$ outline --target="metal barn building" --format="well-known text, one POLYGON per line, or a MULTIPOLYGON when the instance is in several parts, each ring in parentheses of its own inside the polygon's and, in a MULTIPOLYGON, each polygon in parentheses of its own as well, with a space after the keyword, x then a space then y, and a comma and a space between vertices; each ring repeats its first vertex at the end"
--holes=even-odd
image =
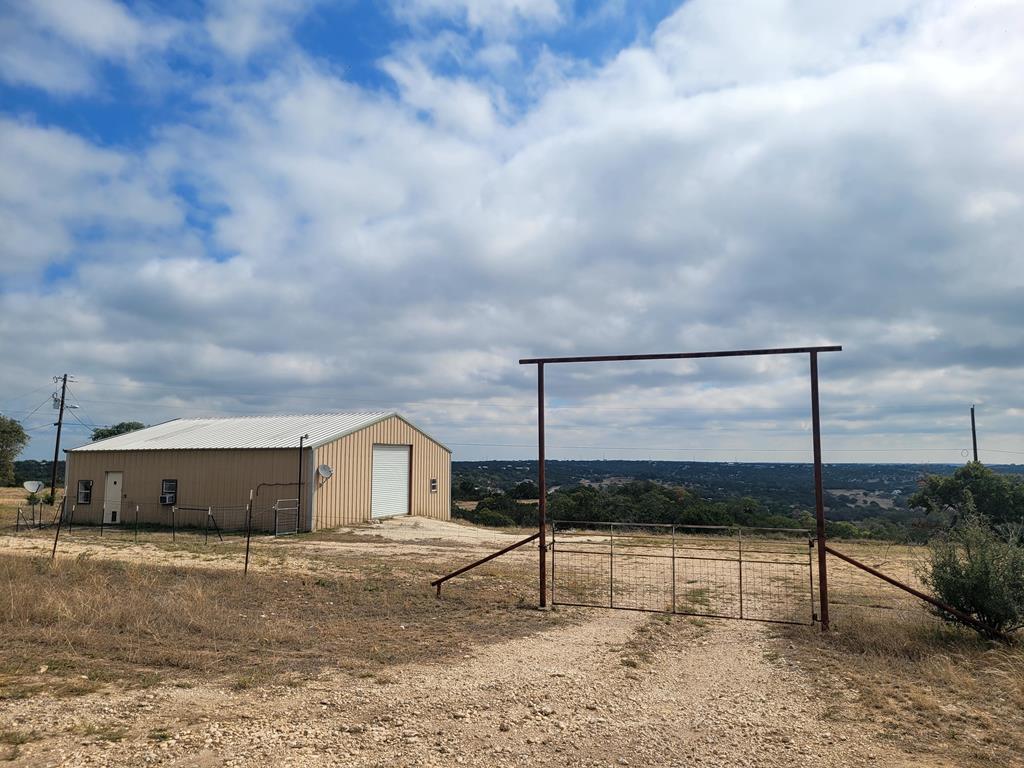
POLYGON ((308 531, 408 514, 449 520, 451 503, 451 452, 396 412, 346 412, 306 415, 179 419, 67 450, 66 484, 68 509, 74 506, 74 522, 114 524, 134 521, 136 507, 143 523, 163 523, 174 508, 244 508, 251 490, 255 492, 254 510, 266 510, 291 498, 292 525, 308 531))

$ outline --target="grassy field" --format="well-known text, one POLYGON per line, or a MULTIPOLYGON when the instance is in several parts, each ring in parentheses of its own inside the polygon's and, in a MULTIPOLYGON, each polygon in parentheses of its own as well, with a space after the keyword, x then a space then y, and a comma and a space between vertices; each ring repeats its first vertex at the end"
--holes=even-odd
MULTIPOLYGON (((379 682, 391 680, 405 663, 460 657, 481 647, 529 635, 559 624, 585 620, 581 612, 523 610, 535 604, 535 553, 522 549, 449 586, 439 602, 428 585, 431 578, 496 548, 493 537, 510 536, 469 526, 442 524, 445 528, 355 529, 255 542, 250 576, 239 573, 245 540, 206 545, 194 535, 172 542, 165 533, 138 547, 118 533, 102 539, 89 530, 71 535, 55 564, 46 557, 52 529, 0 539, 0 635, 5 640, 0 662, 0 700, 85 696, 109 687, 126 690, 214 681, 226 691, 241 691, 268 683, 304 686, 327 667, 379 682)), ((771 630, 771 653, 811 670, 832 720, 882 732, 894 746, 912 754, 916 747, 948 759, 948 765, 1016 765, 1024 751, 1024 649, 991 644, 968 632, 949 628, 923 610, 912 597, 830 557, 829 566, 834 631, 823 636, 815 627, 779 627, 771 630)), ((678 542, 697 558, 725 554, 725 560, 712 560, 724 575, 709 579, 677 563, 678 608, 695 612, 735 602, 739 571, 723 538, 682 537, 678 542)), ((666 542, 639 538, 621 541, 616 602, 632 608, 666 600, 665 558, 666 542)), ((871 542, 844 542, 837 548, 898 578, 918 585, 923 550, 871 542)), ((787 582, 817 574, 792 543, 746 541, 747 553, 768 564, 744 571, 745 585, 784 562, 787 582)), ((586 583, 572 583, 583 571, 557 574, 559 587, 584 595, 608 578, 604 571, 589 569, 586 583)), ((0 755, 15 755, 34 734, 22 728, 0 732, 0 755)), ((581 556, 605 562, 604 540, 588 534, 571 542, 575 548, 596 553, 581 556)), ((13 509, 23 493, 0 493, 0 523, 13 524, 13 509)), ((82 735, 112 742, 121 737, 113 731, 82 735)))
POLYGON ((815 670, 815 676, 832 702, 829 712, 831 719, 877 727, 892 744, 910 752, 920 750, 945 756, 949 765, 1024 765, 1024 650, 1020 643, 1012 647, 986 641, 970 631, 955 629, 919 614, 900 612, 884 615, 864 613, 858 621, 844 622, 827 635, 814 629, 788 628, 778 630, 777 652, 815 670), (853 700, 839 690, 852 688, 859 696, 853 700))
POLYGON ((427 585, 434 572, 425 563, 359 556, 358 569, 341 554, 333 559, 340 577, 255 573, 248 576, 194 565, 168 566, 81 557, 49 559, 0 553, 0 633, 4 638, 4 652, 0 658, 0 698, 21 698, 45 691, 70 695, 87 692, 112 681, 131 686, 148 686, 159 680, 186 681, 197 676, 223 679, 226 685, 240 686, 271 679, 297 680, 315 674, 323 665, 349 670, 357 676, 383 675, 395 664, 462 653, 469 647, 536 631, 561 620, 557 614, 520 610, 528 590, 520 572, 492 567, 488 579, 470 590, 452 589, 441 603, 427 585))

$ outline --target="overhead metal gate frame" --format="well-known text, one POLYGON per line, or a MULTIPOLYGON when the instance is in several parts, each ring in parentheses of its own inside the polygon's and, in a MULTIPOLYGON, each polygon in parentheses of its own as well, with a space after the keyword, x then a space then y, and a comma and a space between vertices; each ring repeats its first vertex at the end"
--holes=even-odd
POLYGON ((807 529, 750 528, 715 526, 639 524, 551 521, 551 605, 606 608, 790 624, 811 624, 815 622, 813 565, 814 541, 807 529))
POLYGON ((535 365, 537 370, 538 418, 538 484, 539 494, 538 513, 539 607, 544 608, 547 600, 546 535, 547 486, 545 472, 545 365, 720 358, 806 354, 809 362, 812 428, 813 467, 815 498, 815 533, 818 563, 818 597, 820 609, 818 619, 822 631, 828 631, 829 624, 825 524, 819 403, 818 354, 842 351, 840 345, 818 346, 732 350, 705 352, 526 358, 518 360, 521 365, 535 365))

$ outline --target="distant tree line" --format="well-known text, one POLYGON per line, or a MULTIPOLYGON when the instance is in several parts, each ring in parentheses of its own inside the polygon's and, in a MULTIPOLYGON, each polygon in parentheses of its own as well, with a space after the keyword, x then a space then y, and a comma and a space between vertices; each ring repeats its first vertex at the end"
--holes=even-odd
MULTIPOLYGON (((782 514, 773 511, 753 497, 739 497, 722 500, 708 500, 681 487, 668 486, 650 481, 637 481, 609 487, 581 486, 559 489, 549 495, 548 514, 550 519, 575 523, 593 522, 640 523, 656 523, 676 525, 727 526, 797 529, 814 529, 814 516, 809 512, 782 514)), ((493 491, 478 500, 477 508, 469 510, 453 505, 453 516, 481 525, 501 527, 533 527, 537 520, 537 503, 524 503, 511 494, 493 491)), ((906 531, 896 524, 886 525, 885 521, 876 520, 865 526, 845 521, 829 522, 827 534, 834 538, 906 538, 906 531)))
MULTIPOLYGON (((28 460, 15 461, 28 442, 28 436, 19 421, 0 415, 0 486, 19 486, 28 480, 37 480, 49 484, 51 479, 52 461, 28 460)), ((119 423, 109 427, 99 427, 93 430, 91 437, 95 441, 146 428, 144 423, 133 421, 119 423)), ((62 483, 64 478, 64 461, 58 461, 58 483, 62 483)))
MULTIPOLYGON (((690 489, 649 481, 636 481, 610 486, 576 485, 557 489, 548 496, 548 518, 571 522, 661 523, 665 524, 814 529, 815 519, 811 509, 782 508, 747 495, 709 499, 690 489)), ((954 526, 958 520, 977 513, 996 527, 1011 525, 1024 527, 1024 483, 1019 478, 998 474, 974 461, 947 476, 928 475, 920 480, 918 491, 908 499, 906 508, 893 509, 889 516, 874 516, 860 520, 827 519, 826 534, 831 538, 862 538, 921 543, 954 526)), ((523 480, 507 492, 476 487, 466 478, 457 484, 456 498, 478 502, 475 509, 465 510, 454 504, 453 515, 481 525, 530 527, 536 524, 537 506, 535 502, 538 494, 536 484, 523 480)))
MULTIPOLYGON (((9 485, 21 486, 27 480, 37 480, 49 485, 51 477, 52 460, 21 460, 13 462, 13 480, 9 485)), ((59 461, 57 467, 57 478, 58 486, 64 482, 65 462, 59 461)))

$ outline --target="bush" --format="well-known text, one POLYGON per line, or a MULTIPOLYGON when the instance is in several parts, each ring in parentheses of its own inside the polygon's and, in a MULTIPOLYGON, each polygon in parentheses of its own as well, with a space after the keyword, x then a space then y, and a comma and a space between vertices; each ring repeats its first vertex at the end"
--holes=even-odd
MULTIPOLYGON (((925 582, 939 599, 991 627, 995 632, 1006 633, 1024 627, 1024 545, 1019 537, 1001 538, 983 516, 970 515, 944 537, 933 540, 924 577, 925 582)), ((937 609, 939 617, 954 623, 960 623, 959 619, 937 609)))
POLYGON ((467 510, 454 506, 452 512, 454 517, 465 520, 475 525, 494 527, 512 527, 516 525, 516 521, 512 518, 504 513, 481 506, 474 510, 467 510))

